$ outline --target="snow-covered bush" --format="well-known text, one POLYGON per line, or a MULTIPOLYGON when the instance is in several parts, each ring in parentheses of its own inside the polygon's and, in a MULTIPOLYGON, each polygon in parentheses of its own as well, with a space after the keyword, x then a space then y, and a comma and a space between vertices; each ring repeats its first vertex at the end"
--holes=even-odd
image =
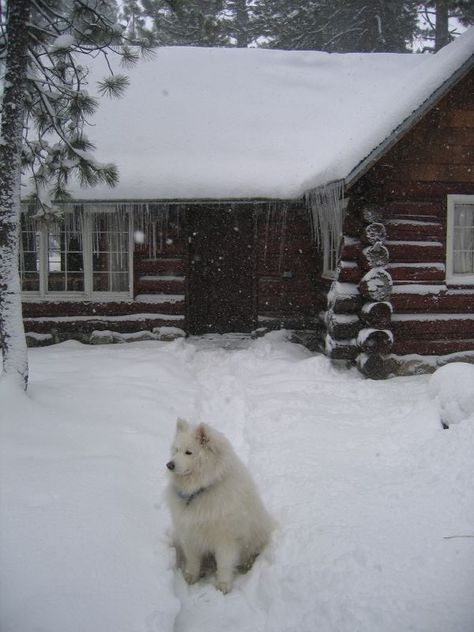
POLYGON ((430 379, 429 386, 429 394, 437 403, 441 419, 444 425, 449 426, 452 424, 458 423, 469 418, 474 422, 474 365, 469 363, 455 362, 446 365, 436 370, 430 379))

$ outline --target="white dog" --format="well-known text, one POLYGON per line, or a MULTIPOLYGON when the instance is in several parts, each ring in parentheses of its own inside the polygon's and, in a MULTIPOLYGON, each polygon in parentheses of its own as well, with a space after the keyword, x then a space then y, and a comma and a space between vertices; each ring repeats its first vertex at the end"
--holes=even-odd
POLYGON ((216 588, 227 594, 232 588, 234 571, 237 567, 250 568, 255 558, 268 542, 273 526, 273 521, 262 504, 251 476, 236 455, 227 439, 219 432, 204 424, 193 426, 178 418, 175 439, 172 448, 172 459, 166 464, 170 474, 170 483, 166 493, 173 520, 175 545, 183 566, 184 577, 189 584, 195 583, 201 575, 201 564, 210 558, 214 558, 216 566, 216 588))

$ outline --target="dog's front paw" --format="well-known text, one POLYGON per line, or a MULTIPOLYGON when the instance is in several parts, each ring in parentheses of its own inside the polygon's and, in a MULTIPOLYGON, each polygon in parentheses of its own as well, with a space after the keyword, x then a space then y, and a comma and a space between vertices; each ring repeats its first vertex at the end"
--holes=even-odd
POLYGON ((224 594, 228 594, 232 589, 232 581, 218 580, 215 584, 216 589, 223 593, 224 594))
POLYGON ((191 585, 196 583, 199 579, 199 572, 189 571, 190 570, 185 570, 183 574, 184 578, 187 583, 191 585))

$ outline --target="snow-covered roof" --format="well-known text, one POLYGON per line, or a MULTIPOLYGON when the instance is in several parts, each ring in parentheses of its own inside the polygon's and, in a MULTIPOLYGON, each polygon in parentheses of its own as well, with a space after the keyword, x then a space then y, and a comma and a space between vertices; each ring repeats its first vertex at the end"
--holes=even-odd
MULTIPOLYGON (((104 185, 89 189, 72 186, 74 197, 81 199, 96 199, 297 198, 308 190, 334 180, 349 179, 358 167, 408 118, 451 80, 472 56, 474 49, 474 27, 435 55, 395 54, 341 54, 253 49, 160 48, 152 60, 140 62, 128 71, 130 85, 123 99, 102 99, 89 136, 97 146, 96 159, 102 162, 114 162, 119 168, 120 182, 113 190, 104 185)), ((102 78, 107 72, 98 59, 93 62, 92 77, 102 78)))

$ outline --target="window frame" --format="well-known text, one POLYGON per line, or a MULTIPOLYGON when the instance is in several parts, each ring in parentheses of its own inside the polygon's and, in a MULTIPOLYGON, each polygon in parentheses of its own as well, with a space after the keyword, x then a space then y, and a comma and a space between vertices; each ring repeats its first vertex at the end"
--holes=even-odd
POLYGON ((474 274, 455 273, 453 269, 454 267, 454 212, 457 204, 470 204, 474 205, 474 195, 460 194, 451 194, 447 196, 447 221, 446 244, 446 283, 450 285, 474 285, 474 274))
MULTIPOLYGON (((342 237, 342 235, 340 235, 337 248, 331 248, 331 236, 326 233, 322 239, 322 271, 321 276, 326 279, 331 280, 335 280, 337 276, 337 268, 339 259, 338 254, 342 237), (334 267, 332 267, 331 263, 335 263, 334 267)), ((334 236, 333 238, 335 243, 334 236)))
POLYGON ((44 223, 38 226, 39 240, 39 291, 31 290, 22 291, 22 301, 27 302, 49 301, 56 302, 68 301, 113 302, 133 300, 133 289, 134 285, 133 272, 133 256, 134 252, 133 227, 133 212, 128 212, 128 290, 121 292, 102 292, 93 290, 93 268, 92 215, 99 213, 113 213, 118 211, 97 205, 90 208, 84 207, 82 218, 82 227, 84 291, 68 292, 48 291, 48 226, 44 223))

